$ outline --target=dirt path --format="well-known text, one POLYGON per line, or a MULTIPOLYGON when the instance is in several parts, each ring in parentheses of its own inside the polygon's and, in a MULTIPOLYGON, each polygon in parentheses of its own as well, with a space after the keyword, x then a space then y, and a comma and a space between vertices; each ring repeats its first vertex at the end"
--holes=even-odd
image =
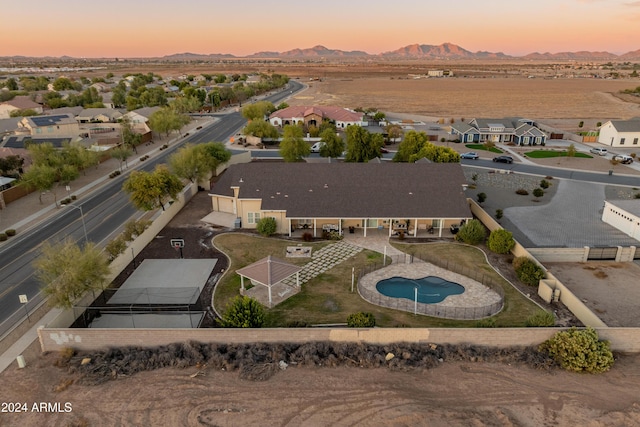
POLYGON ((69 425, 118 426, 160 425, 175 426, 230 426, 253 425, 288 426, 460 426, 628 426, 640 424, 640 356, 627 356, 618 360, 612 371, 602 375, 571 374, 563 371, 541 372, 527 367, 488 363, 446 362, 433 370, 396 372, 385 369, 289 367, 262 383, 240 380, 237 372, 202 370, 203 375, 191 378, 198 368, 157 370, 122 378, 97 386, 72 385, 60 392, 52 391, 69 377, 65 370, 51 366, 56 356, 52 354, 39 358, 35 364, 24 370, 13 368, 0 375, 3 386, 0 395, 1 402, 28 402, 28 413, 1 413, 0 426, 31 425, 65 426, 69 425), (34 402, 70 402, 72 412, 43 414, 30 411, 34 402))

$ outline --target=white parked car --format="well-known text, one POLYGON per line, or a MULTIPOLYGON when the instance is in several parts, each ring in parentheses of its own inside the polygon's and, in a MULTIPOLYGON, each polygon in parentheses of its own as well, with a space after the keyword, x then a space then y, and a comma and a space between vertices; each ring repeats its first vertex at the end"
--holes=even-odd
POLYGON ((591 149, 590 148, 590 152, 601 156, 605 156, 607 153, 608 152, 606 148, 603 148, 595 147, 591 149))
POLYGON ((625 155, 615 155, 614 157, 613 155, 613 160, 617 161, 623 164, 630 164, 633 162, 633 158, 631 156, 625 155))
POLYGON ((321 149, 321 148, 325 143, 321 141, 319 142, 314 143, 311 148, 311 153, 319 153, 321 149))

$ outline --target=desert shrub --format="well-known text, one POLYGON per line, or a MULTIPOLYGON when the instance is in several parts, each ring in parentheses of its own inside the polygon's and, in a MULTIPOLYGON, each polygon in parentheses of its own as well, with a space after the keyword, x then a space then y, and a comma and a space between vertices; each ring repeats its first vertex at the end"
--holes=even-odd
POLYGON ((347 325, 350 327, 362 328, 371 327, 375 327, 376 322, 375 317, 372 313, 359 312, 351 314, 347 317, 347 325))
POLYGON ((496 219, 499 221, 503 216, 503 210, 501 209, 496 209, 495 214, 496 219))
POLYGON ((265 312, 263 306, 256 300, 247 296, 236 296, 228 309, 224 315, 222 321, 223 326, 229 328, 259 328, 263 325, 265 318, 265 312))
POLYGON ((547 176, 546 175, 545 180, 549 181, 553 179, 553 177, 551 176, 547 176))
POLYGON ((476 327, 479 328, 495 328, 496 326, 496 321, 494 317, 490 317, 490 318, 481 319, 476 322, 476 327))
POLYGON ((304 232, 302 235, 302 240, 306 242, 311 242, 313 239, 313 234, 309 232, 304 232))
POLYGON ((633 152, 629 154, 629 156, 635 159, 637 156, 638 155, 634 152, 633 152))
POLYGON ((271 217, 264 217, 259 220, 257 224, 256 229, 262 236, 268 236, 274 235, 277 229, 277 224, 275 218, 271 217))
POLYGON ((7 229, 5 232, 6 235, 10 237, 15 236, 16 234, 16 230, 14 229, 7 229))
POLYGON ((546 189, 549 188, 550 184, 550 182, 545 179, 544 179, 542 180, 541 180, 539 185, 542 189, 546 189))
POLYGON ((71 198, 72 202, 73 201, 77 200, 77 196, 76 195, 72 195, 71 198))
POLYGON ((125 228, 123 232, 123 237, 125 241, 133 241, 137 237, 141 235, 153 222, 146 220, 139 220, 137 221, 130 221, 125 224, 125 228))
POLYGON ((332 231, 330 232, 329 233, 329 239, 332 240, 337 240, 335 241, 341 240, 343 239, 343 235, 342 235, 337 231, 332 231))
POLYGON ((108 260, 111 262, 126 250, 127 244, 123 236, 119 234, 119 236, 109 242, 105 247, 105 251, 107 254, 108 260))
POLYGON ((483 242, 486 237, 486 230, 484 226, 480 221, 476 219, 472 219, 464 224, 460 229, 456 235, 456 239, 468 244, 473 245, 483 242))
POLYGON ((60 367, 65 367, 69 365, 69 363, 73 356, 75 356, 76 352, 73 348, 69 347, 63 347, 59 352, 57 357, 55 361, 54 360, 54 365, 60 367))
POLYGON ((498 229, 492 231, 489 236, 487 243, 487 247, 493 252, 501 254, 508 254, 515 245, 515 241, 512 233, 504 229, 498 229))
POLYGON ((514 259, 512 264, 519 280, 528 285, 533 286, 537 286, 540 280, 544 278, 545 274, 543 269, 541 267, 528 257, 522 256, 514 259))
POLYGON ((538 187, 533 190, 533 193, 534 197, 542 197, 544 195, 544 191, 543 189, 538 187))
POLYGON ((474 173, 471 178, 474 182, 477 182, 478 178, 478 174, 476 173, 474 173))
POLYGON ((477 199, 478 203, 482 203, 486 200, 487 196, 484 192, 481 192, 477 194, 477 199))
POLYGON ((528 327, 550 327, 555 325, 555 317, 553 313, 543 310, 541 310, 536 313, 530 316, 526 319, 525 324, 528 327))
POLYGON ((574 327, 569 330, 558 332, 551 338, 539 346, 539 350, 548 354, 564 369, 575 372, 582 372, 599 373, 608 371, 614 363, 614 358, 609 345, 609 341, 600 341, 597 333, 593 328, 588 327, 584 330, 578 330, 574 327))
POLYGON ((9 238, 8 237, 6 233, 0 233, 0 241, 5 241, 9 238))
POLYGON ((635 193, 634 196, 635 199, 640 199, 640 193, 635 193))
POLYGON ((526 189, 522 188, 518 188, 520 189, 516 190, 516 194, 521 195, 528 195, 529 193, 526 189))

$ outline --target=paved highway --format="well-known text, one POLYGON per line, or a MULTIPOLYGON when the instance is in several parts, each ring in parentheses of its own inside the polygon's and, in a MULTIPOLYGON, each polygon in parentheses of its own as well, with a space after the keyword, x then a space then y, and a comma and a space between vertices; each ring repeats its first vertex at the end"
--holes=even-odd
MULTIPOLYGON (((19 301, 19 295, 25 294, 29 299, 28 309, 37 306, 42 300, 39 283, 34 276, 32 263, 40 254, 40 245, 46 241, 53 243, 60 241, 69 236, 79 242, 84 241, 84 229, 81 217, 83 212, 88 240, 100 244, 120 230, 126 222, 141 214, 130 203, 127 195, 121 191, 122 184, 128 174, 108 180, 88 196, 70 206, 62 208, 52 217, 33 228, 12 238, 0 251, 0 337, 27 313, 19 301)), ((237 132, 246 122, 239 112, 224 114, 214 114, 216 121, 207 127, 162 151, 146 162, 139 164, 135 169, 151 171, 157 164, 166 163, 167 157, 185 142, 196 143, 215 141, 224 141, 237 132)), ((288 89, 265 98, 275 104, 280 102, 303 87, 299 82, 291 81, 288 89)))

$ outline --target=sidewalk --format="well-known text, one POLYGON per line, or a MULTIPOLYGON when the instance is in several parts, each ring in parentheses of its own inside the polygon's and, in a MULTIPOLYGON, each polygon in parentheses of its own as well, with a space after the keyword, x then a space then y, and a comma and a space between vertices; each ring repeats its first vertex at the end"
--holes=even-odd
MULTIPOLYGON (((60 207, 55 205, 52 194, 43 194, 43 203, 40 203, 38 192, 34 192, 8 205, 0 211, 0 230, 12 228, 17 230, 19 234, 38 224, 56 213, 60 207)), ((96 167, 88 169, 76 180, 71 183, 72 188, 79 188, 67 194, 63 189, 57 189, 57 197, 58 201, 72 195, 76 195, 79 202, 96 188, 109 179, 108 175, 119 168, 119 162, 115 159, 109 159, 96 167)), ((14 362, 37 338, 37 328, 47 324, 60 314, 61 309, 51 309, 40 319, 31 318, 35 324, 5 352, 0 355, 0 372, 2 372, 14 362)), ((174 136, 168 137, 162 136, 159 138, 155 138, 153 143, 140 144, 137 148, 138 153, 133 155, 124 172, 127 172, 140 162, 139 158, 144 155, 152 156, 159 152, 159 148, 165 144, 172 145, 184 137, 174 136)), ((214 123, 217 119, 210 117, 195 119, 184 132, 194 133, 196 127, 201 126, 205 127, 214 123)), ((0 245, 0 249, 11 241, 9 240, 0 245)))

